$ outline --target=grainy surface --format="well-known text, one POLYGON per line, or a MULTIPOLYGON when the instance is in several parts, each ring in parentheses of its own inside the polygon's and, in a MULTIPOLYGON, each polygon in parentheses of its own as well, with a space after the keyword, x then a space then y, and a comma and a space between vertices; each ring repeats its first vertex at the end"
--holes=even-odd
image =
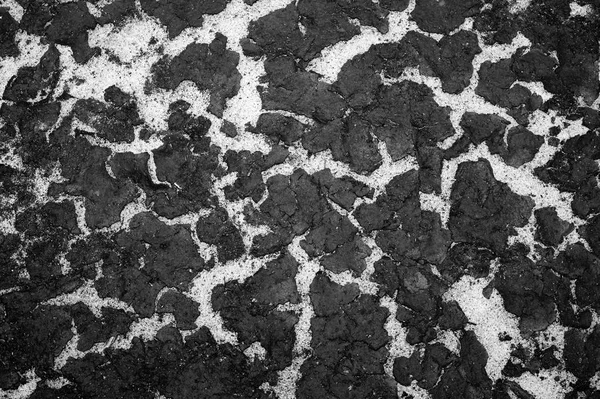
POLYGON ((600 398, 600 122, 599 73, 600 6, 597 1, 413 0, 244 0, 117 0, 63 1, 3 0, 0 7, 0 398, 333 398, 478 398, 503 399, 600 398))

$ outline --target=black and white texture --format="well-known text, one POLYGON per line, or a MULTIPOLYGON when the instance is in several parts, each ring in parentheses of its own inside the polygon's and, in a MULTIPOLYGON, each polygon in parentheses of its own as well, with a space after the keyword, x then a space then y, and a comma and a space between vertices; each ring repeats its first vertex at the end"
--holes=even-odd
POLYGON ((297 0, 105 0, 75 1, 1 0, 0 7, 0 398, 277 398, 281 399, 446 398, 600 398, 600 3, 596 0, 297 0))

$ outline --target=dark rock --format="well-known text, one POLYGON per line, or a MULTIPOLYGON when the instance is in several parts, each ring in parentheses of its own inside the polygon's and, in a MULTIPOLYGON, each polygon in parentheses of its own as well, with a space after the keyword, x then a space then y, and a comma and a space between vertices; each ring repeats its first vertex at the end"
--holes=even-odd
POLYGON ((217 202, 216 198, 211 191, 213 184, 213 175, 220 174, 220 166, 218 160, 219 148, 211 144, 209 137, 205 137, 198 139, 189 139, 180 133, 166 136, 163 140, 164 144, 153 152, 156 169, 156 175, 160 182, 165 182, 165 187, 155 188, 146 192, 149 196, 148 202, 159 215, 171 218, 191 212, 195 212, 203 208, 212 208, 217 202))
MULTIPOLYGON (((290 176, 277 175, 270 178, 267 182, 269 195, 260 206, 261 218, 270 225, 273 232, 265 236, 257 236, 254 240, 251 253, 255 255, 275 252, 291 242, 294 235, 301 235, 311 228, 321 226, 325 213, 330 212, 330 219, 334 224, 335 213, 330 211, 330 206, 320 192, 317 182, 302 169, 298 169, 290 176)), ((325 237, 322 237, 323 232, 313 234, 316 246, 315 250, 322 251, 325 237)), ((344 218, 344 224, 350 228, 351 224, 344 218)), ((335 242, 336 237, 331 237, 331 243, 335 242)))
POLYGON ((399 229, 394 230, 385 230, 378 233, 376 239, 377 245, 386 253, 396 260, 400 260, 406 257, 413 259, 418 259, 420 256, 420 252, 417 243, 417 239, 409 232, 399 229))
POLYGON ((572 231, 574 227, 571 223, 565 221, 558 217, 555 208, 546 207, 535 210, 534 214, 537 222, 536 239, 546 245, 553 246, 558 246, 562 241, 565 235, 572 231))
MULTIPOLYGON (((3 338, 0 342, 0 353, 4 361, 0 363, 0 382, 2 389, 16 389, 21 384, 25 382, 21 376, 34 367, 37 375, 43 376, 51 371, 54 365, 54 359, 62 350, 73 335, 71 331, 71 317, 64 311, 58 308, 50 306, 38 306, 35 310, 10 321, 0 320, 3 338), (33 352, 31 348, 37 348, 33 352)), ((3 306, 8 298, 2 297, 3 306)))
MULTIPOLYGON (((425 85, 407 81, 402 82, 389 86, 385 86, 380 90, 375 98, 378 104, 367 112, 366 117, 369 122, 376 127, 373 134, 378 135, 379 126, 385 128, 391 124, 403 128, 410 129, 414 146, 435 146, 439 142, 454 134, 454 130, 449 117, 449 108, 439 106, 433 98, 433 93, 430 88, 425 85)), ((395 142, 394 149, 400 142, 395 142)), ((390 156, 394 156, 394 152, 390 152, 390 156)), ((405 148, 405 152, 410 151, 405 148)))
POLYGON ((87 225, 91 228, 99 228, 108 227, 120 221, 120 216, 122 209, 137 196, 135 186, 129 182, 118 181, 110 176, 106 170, 105 163, 110 153, 109 149, 92 146, 85 138, 79 137, 73 138, 69 137, 64 145, 60 160, 62 168, 62 174, 66 181, 59 183, 51 183, 48 194, 55 195, 61 193, 84 196, 86 209, 85 218, 87 225))
POLYGON ((248 28, 248 38, 259 48, 271 56, 288 53, 296 54, 300 53, 303 41, 301 32, 298 26, 299 16, 295 4, 291 4, 284 8, 276 10, 255 21, 251 22, 248 28))
POLYGON ((594 264, 600 265, 600 260, 591 253, 587 251, 581 243, 576 243, 569 246, 548 264, 554 271, 571 279, 577 279, 581 277, 585 271, 589 268, 595 267, 594 264))
POLYGON ((371 135, 372 126, 356 114, 353 114, 343 120, 338 120, 326 125, 318 125, 306 134, 303 140, 303 146, 311 153, 316 153, 324 150, 328 148, 331 149, 333 159, 342 162, 348 163, 354 171, 365 174, 371 173, 379 167, 382 161, 382 157, 378 150, 377 144, 373 139, 371 135))
POLYGON ((38 237, 27 246, 25 251, 26 257, 25 265, 30 277, 33 281, 41 281, 54 277, 59 277, 62 273, 62 269, 59 260, 60 253, 66 250, 68 246, 67 237, 64 233, 53 235, 48 233, 38 237))
POLYGON ((480 81, 476 89, 476 93, 484 98, 494 104, 498 104, 504 107, 508 107, 521 105, 528 97, 530 93, 525 87, 517 84, 515 86, 516 77, 510 69, 510 59, 504 59, 494 63, 486 60, 481 66, 479 71, 480 81))
POLYGON ((116 0, 101 7, 101 15, 96 19, 100 25, 104 25, 109 23, 113 23, 118 24, 130 17, 138 14, 136 7, 135 0, 116 0))
MULTIPOLYGON (((35 281, 43 280, 55 276, 60 276, 62 272, 62 267, 59 260, 60 253, 68 249, 68 240, 81 232, 77 224, 77 218, 74 205, 69 201, 57 202, 48 202, 40 207, 30 208, 15 217, 15 228, 22 233, 29 242, 22 247, 24 258, 24 264, 29 274, 29 278, 35 281)), ((14 259, 7 259, 8 267, 14 267, 14 259)), ((11 247, 11 239, 6 242, 11 247)))
POLYGON ((239 58, 238 54, 226 48, 227 38, 218 32, 211 44, 195 43, 190 44, 178 55, 172 58, 164 57, 153 66, 154 81, 158 87, 174 91, 182 81, 189 80, 194 82, 199 90, 210 90, 210 104, 207 110, 220 118, 223 114, 226 100, 236 95, 239 89, 241 76, 237 69, 239 58))
POLYGON ((440 328, 447 330, 459 330, 463 328, 467 324, 468 320, 466 316, 456 301, 451 301, 442 303, 442 315, 439 320, 439 324, 440 328))
POLYGON ((281 370, 290 364, 292 360, 292 351, 294 344, 294 327, 299 318, 291 311, 281 311, 276 309, 279 305, 300 303, 300 299, 295 280, 298 264, 291 255, 285 253, 275 260, 268 263, 265 268, 261 269, 243 283, 231 282, 224 285, 217 286, 213 292, 212 298, 213 308, 220 313, 225 322, 225 326, 237 332, 240 341, 245 348, 258 341, 266 351, 266 366, 274 370, 281 370))
POLYGON ((172 398, 181 399, 200 394, 206 397, 240 397, 258 399, 273 399, 272 395, 262 392, 259 387, 265 382, 266 376, 264 368, 257 364, 249 362, 241 351, 228 344, 222 345, 217 344, 207 328, 203 327, 183 340, 175 327, 163 327, 155 338, 146 342, 138 338, 134 338, 131 348, 126 350, 108 350, 103 354, 89 354, 79 359, 70 359, 62 370, 63 374, 80 389, 84 397, 95 398, 109 397, 113 398, 126 397, 153 398, 158 392, 172 398))
POLYGON ((237 172, 237 178, 234 184, 225 188, 225 194, 228 199, 233 200, 250 197, 257 203, 262 198, 266 187, 263 180, 261 171, 265 168, 264 161, 264 155, 259 152, 252 153, 246 150, 238 152, 228 150, 224 156, 224 160, 227 165, 230 172, 237 172))
POLYGON ((357 208, 353 215, 367 234, 368 234, 375 230, 385 229, 389 227, 391 228, 395 223, 394 213, 390 208, 386 201, 378 198, 374 203, 363 203, 357 208))
MULTIPOLYGON (((264 114, 246 131, 266 136, 272 143, 269 153, 220 149, 212 141, 211 119, 191 114, 191 104, 179 99, 168 106, 167 132, 144 127, 135 96, 111 85, 102 98, 74 98, 66 92, 56 99, 60 62, 59 45, 70 46, 76 61, 83 64, 100 51, 89 47, 88 34, 97 24, 117 27, 146 14, 163 24, 172 39, 188 27, 199 28, 205 15, 221 12, 228 0, 185 4, 181 1, 142 0, 140 11, 133 0, 60 2, 17 1, 25 13, 18 25, 5 9, 0 9, 0 58, 17 56, 17 32, 40 39, 48 49, 36 67, 21 67, 7 83, 0 109, 0 159, 18 159, 18 165, 0 165, 0 213, 17 232, 0 234, 0 388, 6 392, 26 383, 26 373, 33 369, 38 382, 31 398, 227 398, 274 399, 281 371, 303 358, 296 396, 304 398, 395 398, 399 384, 421 388, 434 398, 527 399, 534 397, 512 379, 562 367, 575 378, 565 399, 600 397, 589 381, 598 371, 598 328, 592 328, 594 311, 600 311, 600 166, 600 118, 591 105, 598 95, 598 18, 571 16, 568 2, 540 0, 513 14, 509 2, 417 0, 411 16, 423 33, 409 32, 400 41, 377 44, 346 62, 332 85, 309 68, 325 48, 348 40, 373 26, 383 35, 388 29, 388 11, 405 11, 408 1, 301 0, 250 22, 249 35, 239 41, 245 55, 265 64, 258 88, 264 114), (509 166, 519 168, 535 158, 545 139, 526 129, 533 111, 558 114, 546 142, 557 150, 547 164, 534 170, 537 177, 569 196, 584 242, 557 249, 574 227, 559 218, 554 208, 538 208, 535 253, 522 243, 507 247, 508 238, 529 221, 534 203, 497 180, 486 160, 459 164, 450 198, 449 231, 438 214, 421 208, 421 193, 441 193, 442 163, 484 143, 509 166), (563 360, 557 347, 515 347, 500 379, 493 383, 486 373, 487 354, 458 303, 443 298, 449 287, 463 277, 488 278, 493 263, 495 276, 483 291, 488 298, 496 288, 507 311, 518 317, 522 334, 533 339, 552 323, 559 322, 566 330, 563 360), (506 59, 482 63, 475 93, 518 122, 513 128, 499 115, 464 112, 460 124, 463 133, 449 150, 440 150, 440 142, 455 135, 451 108, 441 106, 429 86, 404 79, 404 71, 435 79, 446 93, 459 94, 470 84, 480 39, 487 44, 510 43, 519 31, 532 43, 506 59), (188 292, 194 279, 216 263, 257 258, 283 253, 242 280, 224 282, 211 292, 211 306, 239 343, 218 344, 207 328, 195 325, 201 311, 188 292), (395 162, 411 157, 420 168, 392 177, 377 197, 362 177, 324 168, 311 175, 300 169, 262 181, 300 145, 311 156, 324 151, 355 173, 368 175, 379 169, 386 154, 395 162), (295 330, 302 308, 296 280, 300 266, 285 248, 296 239, 309 257, 322 268, 310 286, 309 299, 313 308, 309 352, 295 353, 295 330), (163 317, 173 313, 175 322, 148 338, 132 337, 129 349, 111 348, 68 360, 66 366, 55 370, 55 360, 70 340, 82 352, 126 334, 138 318, 163 317), (99 314, 83 304, 53 306, 51 300, 92 285, 100 298, 111 298, 134 309, 102 308, 99 314), (375 241, 383 254, 368 277, 378 288, 377 296, 362 293, 355 284, 339 285, 331 280, 336 272, 362 276, 375 241), (386 322, 393 316, 406 329, 406 342, 416 347, 407 356, 390 360, 386 322), (243 215, 229 216, 213 185, 226 175, 236 180, 224 189, 225 199, 243 205, 243 215), (131 143, 135 140, 163 143, 144 153, 122 152, 113 143, 131 143), (241 221, 268 231, 246 248, 238 225, 241 221), (450 329, 461 341, 458 355, 434 340, 450 329), (583 135, 559 140, 571 121, 591 129, 583 135), (546 103, 520 82, 540 83, 552 96, 546 103), (121 212, 135 200, 148 210, 121 221, 121 212), (195 242, 215 245, 218 259, 203 259, 195 242), (178 224, 178 216, 201 215, 196 226, 178 224), (246 356, 243 350, 260 345, 266 356, 246 356), (398 302, 394 316, 381 305, 381 299, 398 302), (48 192, 40 193, 39 179, 51 180, 48 192), (86 232, 81 226, 78 204, 83 203, 86 232), (66 377, 68 384, 55 389, 51 382, 66 377), (476 29, 458 29, 470 17, 476 29), (383 369, 392 362, 395 382, 383 369)), ((217 32, 211 44, 191 43, 179 55, 158 57, 145 91, 174 91, 186 79, 211 95, 209 111, 218 118, 239 89, 238 54, 228 49, 225 36, 217 32)), ((226 137, 237 137, 237 127, 225 120, 218 126, 226 137)))
POLYGON ((265 65, 268 77, 271 81, 270 85, 260 92, 262 102, 264 110, 281 110, 291 112, 313 118, 318 121, 328 122, 340 117, 344 114, 345 106, 343 99, 333 91, 330 85, 319 80, 317 74, 310 72, 296 71, 294 67, 275 65, 272 64, 281 62, 280 58, 272 61, 270 65, 265 65), (275 68, 278 74, 282 75, 281 80, 277 82, 274 70, 275 68))
POLYGON ((71 306, 70 313, 72 314, 75 326, 79 335, 77 349, 81 351, 88 351, 97 343, 104 342, 111 338, 120 335, 124 335, 129 331, 129 327, 133 320, 132 316, 123 310, 106 307, 101 308, 102 316, 100 319, 96 318, 89 308, 81 302, 71 306))
POLYGON ((279 143, 279 141, 283 141, 286 145, 290 145, 302 137, 304 130, 304 125, 295 119, 294 118, 274 113, 264 113, 259 116, 254 132, 266 135, 275 141, 275 143, 279 143))
POLYGON ((473 72, 472 62, 474 58, 481 50, 478 44, 477 36, 471 31, 461 30, 453 35, 445 36, 439 41, 440 53, 440 62, 432 68, 442 81, 442 90, 449 93, 459 93, 470 84, 470 80, 473 72))
POLYGON ((219 209, 205 217, 201 217, 198 222, 196 228, 197 233, 200 240, 207 243, 212 244, 217 246, 217 253, 221 262, 237 259, 245 253, 245 248, 242 237, 237 227, 230 221, 226 211, 223 209, 219 209))
POLYGON ((424 193, 441 193, 441 175, 443 159, 443 150, 442 150, 436 146, 421 146, 417 152, 417 160, 419 163, 419 169, 420 191, 424 193))
POLYGON ((224 132, 226 136, 233 138, 237 136, 238 134, 236 126, 231 122, 223 119, 223 123, 220 130, 223 134, 224 132))
POLYGON ((176 323, 178 329, 185 330, 197 329, 196 320, 200 315, 199 305, 194 301, 181 293, 174 291, 167 291, 162 295, 158 301, 156 309, 157 313, 173 313, 177 324, 176 323))
POLYGON ((534 134, 521 126, 510 128, 507 135, 507 141, 508 145, 506 151, 502 156, 506 164, 513 167, 518 167, 532 160, 541 146, 544 142, 543 137, 534 134))
POLYGON ((153 276, 151 277, 139 268, 137 261, 132 255, 120 259, 117 254, 113 252, 105 255, 104 263, 102 267, 103 276, 97 279, 94 285, 100 297, 103 298, 110 297, 118 299, 132 306, 135 311, 142 317, 150 317, 154 314, 155 308, 155 301, 158 294, 165 285, 153 276))
POLYGON ((385 257, 375 263, 375 269, 372 279, 380 285, 380 295, 387 295, 395 298, 399 305, 396 317, 408 330, 406 341, 412 345, 422 342, 428 342, 435 338, 436 334, 435 330, 441 311, 442 296, 446 289, 446 285, 436 276, 432 273, 431 269, 411 261, 407 259, 401 262, 397 262, 385 257))
POLYGON ((530 198, 520 196, 512 192, 505 183, 498 182, 494 176, 489 161, 480 159, 476 162, 465 162, 459 165, 456 175, 456 180, 453 186, 451 196, 451 206, 448 224, 453 240, 460 242, 466 242, 486 246, 495 251, 501 251, 505 248, 508 236, 512 234, 515 227, 522 227, 527 223, 534 204, 530 198))
MULTIPOLYGON (((398 43, 385 43, 372 46, 366 53, 356 56, 343 66, 334 85, 351 107, 357 110, 364 108, 376 101, 378 96, 383 99, 398 92, 397 88, 382 88, 382 77, 391 78, 399 78, 406 67, 417 67, 421 73, 427 76, 438 76, 442 82, 442 89, 447 92, 458 93, 468 85, 472 74, 472 58, 480 51, 475 37, 469 32, 461 31, 438 42, 420 33, 410 32, 398 43)), ((370 121, 379 127, 375 133, 380 139, 384 140, 393 159, 400 159, 405 153, 410 151, 413 138, 407 113, 395 107, 398 101, 404 102, 408 98, 414 97, 412 102, 416 109, 425 108, 419 102, 431 103, 433 99, 428 99, 428 88, 423 87, 421 91, 414 89, 415 84, 404 82, 399 87, 411 90, 411 94, 400 95, 390 101, 385 114, 374 112, 375 120, 370 121), (385 119, 384 115, 390 118, 385 119)), ((382 104, 378 108, 384 108, 387 106, 382 104)))
MULTIPOLYGON (((41 58, 39 64, 35 67, 24 67, 20 68, 16 75, 9 80, 4 91, 3 99, 15 102, 29 102, 33 103, 45 100, 51 95, 57 83, 59 76, 60 53, 54 45, 51 45, 41 58)), ((0 18, 5 18, 5 16, 0 16, 0 18)))
POLYGON ((54 3, 29 3, 21 20, 20 26, 30 33, 45 36, 52 42, 71 47, 75 61, 82 64, 87 62, 93 56, 98 53, 98 49, 90 49, 88 42, 88 30, 93 29, 96 25, 96 20, 90 13, 84 1, 58 4, 54 3))
POLYGON ((562 324, 566 326, 581 328, 588 328, 592 320, 592 313, 588 310, 575 311, 572 304, 584 302, 589 298, 581 291, 582 297, 575 299, 572 293, 571 283, 569 279, 562 276, 558 276, 554 273, 550 271, 543 271, 543 282, 544 286, 543 291, 544 295, 551 297, 556 305, 562 324))
POLYGON ((71 385, 66 385, 60 388, 56 389, 53 387, 46 386, 42 384, 38 384, 35 390, 30 397, 32 399, 50 399, 58 397, 66 399, 76 399, 81 397, 81 392, 75 387, 71 385))
POLYGON ((376 27, 380 32, 384 33, 388 31, 387 11, 375 3, 364 1, 349 3, 341 1, 327 2, 316 0, 303 0, 295 4, 291 4, 282 9, 276 10, 265 16, 250 23, 248 38, 265 53, 271 57, 286 54, 292 54, 296 57, 308 61, 314 58, 325 48, 340 41, 345 41, 360 33, 360 28, 351 22, 351 18, 359 20, 362 24, 376 27), (299 26, 302 25, 302 31, 299 26))
POLYGON ((520 50, 514 55, 512 70, 523 80, 541 80, 547 90, 555 95, 548 102, 548 107, 563 113, 570 113, 578 107, 578 98, 582 97, 586 103, 591 104, 598 95, 599 86, 598 77, 592 66, 598 55, 598 48, 594 44, 597 39, 596 30, 599 22, 594 18, 572 17, 568 4, 550 0, 538 2, 527 8, 516 18, 510 10, 511 5, 505 2, 493 2, 476 17, 474 25, 483 35, 487 42, 509 43, 519 31, 533 43, 528 53, 520 50), (555 57, 548 56, 555 50, 555 57))
POLYGON ((293 235, 287 230, 280 228, 271 233, 263 236, 258 236, 254 238, 251 251, 251 255, 259 257, 282 251, 285 247, 291 243, 293 239, 293 235))
POLYGON ((398 267, 397 263, 388 257, 384 257, 374 263, 374 272, 372 275, 372 280, 379 284, 379 294, 394 297, 401 284, 400 280, 398 267))
POLYGON ((454 245, 450 248, 446 257, 442 263, 438 267, 440 273, 444 279, 451 283, 457 282, 463 275, 469 275, 475 278, 481 278, 489 276, 491 262, 495 257, 493 252, 486 248, 480 248, 475 245, 466 243, 459 243, 454 245))
POLYGON ((300 243, 301 247, 306 251, 308 255, 314 257, 322 255, 324 253, 332 253, 341 246, 353 239, 357 233, 357 229, 348 218, 335 211, 330 211, 323 214, 321 217, 320 223, 314 226, 300 243))
POLYGON ((560 190, 576 193, 571 206, 578 217, 585 217, 600 210, 600 200, 598 196, 600 192, 597 181, 600 171, 597 161, 600 157, 600 132, 590 131, 584 135, 571 138, 564 143, 561 151, 557 152, 551 160, 545 165, 535 169, 535 174, 544 182, 555 184, 560 190))
POLYGON ((331 149, 335 159, 347 159, 352 169, 362 173, 370 173, 377 169, 382 162, 382 158, 379 152, 376 144, 371 137, 369 125, 361 119, 350 116, 346 123, 346 130, 343 131, 341 137, 341 150, 335 146, 331 149), (341 154, 338 158, 337 154, 341 154))
POLYGON ((528 121, 527 118, 529 113, 539 108, 542 102, 540 97, 536 94, 532 94, 530 90, 520 84, 516 83, 517 77, 514 72, 510 69, 511 63, 511 59, 503 59, 494 63, 487 61, 481 64, 479 72, 479 83, 475 91, 476 94, 481 96, 493 104, 508 108, 513 117, 522 125, 527 125, 528 121), (518 116, 521 112, 523 116, 518 116))
POLYGON ((8 10, 3 8, 4 9, 0 9, 0 57, 15 57, 19 54, 19 50, 15 40, 16 33, 18 28, 18 24, 16 22, 12 17, 8 10))
POLYGON ((600 256, 600 215, 596 215, 590 219, 587 224, 584 231, 585 236, 589 243, 592 250, 596 256, 600 256))
POLYGON ((167 28, 170 38, 177 36, 185 29, 189 27, 197 28, 202 27, 204 14, 212 15, 217 14, 224 10, 228 2, 227 0, 217 0, 213 1, 205 0, 193 2, 188 2, 184 0, 167 1, 163 0, 142 0, 141 5, 143 10, 150 15, 158 18, 167 28))
POLYGON ((404 386, 410 386, 413 380, 415 380, 421 375, 418 375, 422 372, 420 362, 419 353, 415 351, 409 358, 403 356, 395 359, 393 366, 393 374, 396 381, 400 384, 404 386))
POLYGON ((590 177, 581 185, 575 194, 571 206, 575 215, 581 218, 586 218, 592 214, 600 212, 600 188, 596 179, 592 177, 590 177))
POLYGON ((556 358, 555 353, 559 350, 553 345, 548 348, 544 350, 536 349, 535 353, 535 357, 538 358, 541 365, 541 369, 550 369, 555 367, 559 365, 560 361, 556 358))
POLYGON ((340 273, 349 270, 355 275, 359 275, 364 271, 367 266, 365 260, 372 252, 370 248, 359 238, 355 236, 354 240, 346 242, 336 249, 331 255, 327 255, 322 258, 321 264, 327 269, 335 273, 340 273))
POLYGON ((315 315, 311 322, 313 355, 304 362, 301 369, 302 376, 298 384, 298 397, 365 398, 393 398, 397 397, 395 385, 385 374, 383 366, 388 352, 385 346, 389 338, 383 326, 388 315, 386 310, 378 305, 377 301, 373 296, 360 294, 357 286, 352 284, 340 286, 332 282, 322 273, 318 273, 311 286, 311 299, 315 315))
POLYGON ((230 172, 237 172, 237 178, 233 185, 225 187, 225 195, 227 199, 234 200, 250 197, 254 202, 259 202, 263 196, 266 186, 263 181, 262 172, 276 165, 283 163, 287 158, 289 154, 288 150, 281 146, 275 145, 268 154, 264 155, 263 153, 257 151, 252 153, 246 150, 238 152, 229 150, 224 154, 224 160, 227 165, 230 172))
POLYGON ((305 28, 303 36, 304 46, 308 46, 304 59, 314 58, 321 50, 330 45, 338 42, 347 40, 360 33, 360 28, 351 22, 351 19, 357 19, 361 24, 375 27, 380 32, 385 34, 388 30, 387 11, 383 9, 377 4, 362 0, 351 3, 342 1, 328 2, 317 0, 303 0, 298 2, 297 7, 301 22, 305 28))
POLYGON ((514 397, 521 399, 534 399, 535 397, 515 382, 511 380, 505 379, 498 379, 494 385, 493 398, 496 399, 508 399, 514 397))
POLYGON ((286 160, 290 153, 289 150, 282 146, 278 145, 271 146, 271 150, 263 159, 264 163, 263 167, 265 171, 266 170, 276 165, 282 164, 286 160))
POLYGON ((566 370, 572 373, 578 378, 587 379, 594 375, 599 368, 598 362, 600 338, 600 329, 596 326, 588 336, 584 331, 576 329, 570 329, 566 331, 564 337, 565 341, 564 356, 566 370))
POLYGON ((401 11, 405 10, 408 6, 410 1, 406 0, 383 0, 379 3, 381 7, 390 11, 401 11))
POLYGON ((357 198, 371 197, 373 190, 369 188, 366 184, 360 182, 348 176, 344 176, 340 178, 336 178, 332 175, 331 170, 326 168, 317 172, 313 175, 318 181, 322 192, 329 199, 349 212, 353 207, 354 203, 357 198))
POLYGON ((140 266, 139 257, 131 252, 119 248, 113 240, 99 234, 93 234, 86 240, 82 240, 76 243, 66 257, 74 271, 80 273, 88 279, 95 279, 94 285, 101 298, 111 297, 116 298, 132 306, 141 317, 150 317, 154 312, 154 304, 156 296, 164 286, 161 282, 149 277, 140 266), (96 266, 101 263, 102 276, 96 276, 96 266))
POLYGON ((84 63, 98 52, 90 48, 87 42, 88 35, 87 30, 95 28, 96 22, 94 17, 90 14, 85 2, 80 1, 76 3, 66 3, 58 5, 56 14, 46 32, 48 38, 56 43, 70 46, 73 50, 73 57, 79 63, 84 63))
POLYGON ((21 240, 17 234, 4 234, 0 234, 0 289, 7 289, 17 285, 19 267, 13 256, 20 248, 21 240))
POLYGON ((558 62, 549 55, 545 54, 544 51, 539 48, 532 48, 526 52, 524 48, 520 48, 513 56, 512 59, 511 69, 515 74, 518 80, 529 82, 541 81, 544 82, 551 82, 554 78, 554 71, 558 66, 558 62))
POLYGON ((571 138, 566 141, 563 146, 561 151, 557 152, 553 158, 545 165, 535 169, 536 175, 543 181, 549 183, 556 184, 560 190, 570 192, 578 192, 582 186, 584 186, 587 180, 599 174, 599 169, 596 160, 600 158, 600 132, 589 131, 584 135, 571 138))
POLYGON ((463 129, 464 133, 475 146, 487 141, 489 147, 495 147, 499 141, 503 141, 505 128, 509 125, 509 122, 500 116, 492 114, 482 114, 471 112, 465 112, 461 120, 460 124, 463 129))
POLYGON ((15 225, 16 229, 23 232, 28 236, 33 237, 38 237, 48 235, 60 234, 61 230, 68 234, 77 234, 81 233, 77 223, 77 217, 74 204, 70 201, 65 200, 60 202, 48 202, 38 209, 30 209, 16 216, 15 225))
POLYGON ((550 146, 554 147, 558 147, 560 143, 560 140, 558 138, 554 137, 549 137, 547 141, 550 146))
POLYGON ((600 274, 600 260, 596 257, 592 256, 588 256, 585 263, 579 266, 585 268, 583 273, 576 283, 575 288, 575 293, 577 300, 577 304, 582 307, 590 306, 594 309, 600 309, 600 293, 599 289, 600 285, 598 278, 600 274))
POLYGON ((159 189, 164 186, 160 184, 155 184, 152 180, 148 167, 149 155, 145 153, 136 154, 129 152, 117 153, 112 156, 108 162, 110 169, 115 177, 118 179, 128 180, 147 190, 155 189, 159 189))
POLYGON ((427 32, 447 34, 457 28, 463 23, 465 18, 475 15, 481 6, 481 2, 477 0, 462 1, 456 0, 450 0, 442 2, 438 2, 434 0, 417 0, 415 8, 411 15, 421 29, 427 32))
POLYGON ((419 175, 417 171, 413 170, 394 177, 386 187, 386 194, 378 198, 374 203, 362 204, 353 214, 365 232, 369 233, 375 230, 382 230, 377 233, 376 240, 381 249, 396 260, 400 261, 406 257, 416 260, 424 260, 431 263, 438 264, 445 258, 447 249, 450 244, 450 233, 442 227, 440 215, 434 212, 422 211, 420 207, 419 192, 419 175))
MULTIPOLYGON (((409 46, 400 48, 396 45, 384 44, 373 46, 365 53, 354 57, 344 64, 338 74, 334 87, 354 110, 364 108, 374 102, 378 90, 382 83, 381 77, 377 71, 383 72, 388 77, 399 77, 406 66, 412 66, 417 63, 418 54, 416 50, 409 46)), ((396 129, 402 132, 402 124, 396 129)))
POLYGON ((240 45, 242 49, 244 55, 248 57, 257 58, 261 57, 263 54, 263 49, 251 40, 246 37, 247 38, 242 38, 240 41, 240 45))
MULTIPOLYGON (((417 198, 418 196, 418 171, 413 169, 392 178, 385 188, 386 191, 387 201, 391 209, 395 211, 403 211, 402 214, 406 220, 416 209, 420 208, 420 204, 417 198)), ((414 221, 412 221, 411 225, 414 225, 414 221)))
POLYGON ((65 255, 65 258, 68 262, 73 272, 79 274, 84 278, 90 280, 94 280, 97 275, 96 265, 103 259, 110 257, 113 252, 115 245, 105 234, 93 233, 86 238, 81 237, 72 243, 68 251, 65 255))
POLYGON ((191 235, 189 228, 179 225, 167 225, 151 213, 139 213, 130 220, 129 230, 118 233, 115 238, 117 244, 128 249, 138 258, 143 257, 144 261, 142 270, 152 278, 160 281, 167 286, 185 289, 198 272, 204 269, 208 266, 199 254, 191 235))
POLYGON ((492 398, 492 382, 486 372, 485 367, 487 363, 488 357, 486 350, 479 342, 474 332, 467 330, 460 340, 460 361, 449 366, 441 377, 440 381, 431 391, 432 397, 443 399, 447 398, 466 397, 472 396, 482 398, 492 398))
POLYGON ((501 260, 500 268, 495 280, 495 286, 503 298, 506 310, 514 314, 520 318, 519 327, 524 334, 529 334, 546 329, 556 318, 554 301, 544 293, 544 284, 539 267, 528 258, 519 255, 501 260))
POLYGON ((583 107, 578 110, 583 115, 582 125, 590 129, 595 129, 600 128, 600 111, 587 107, 583 107))
POLYGON ((553 126, 549 128, 549 132, 550 136, 554 138, 560 143, 560 140, 555 136, 558 136, 562 130, 559 126, 553 126))
POLYGON ((211 125, 211 121, 203 116, 196 117, 186 112, 189 108, 190 104, 185 103, 185 105, 175 103, 170 105, 170 109, 171 113, 168 120, 168 127, 171 132, 183 133, 188 135, 193 142, 197 141, 208 133, 211 125))
POLYGON ((433 276, 430 272, 423 268, 417 271, 405 270, 402 268, 397 272, 401 280, 406 277, 407 281, 400 283, 397 300, 400 306, 396 315, 397 320, 404 324, 408 329, 406 340, 409 344, 414 345, 428 342, 436 338, 435 326, 438 320, 441 302, 441 296, 445 290, 445 286, 433 276))
POLYGON ((111 103, 118 107, 125 107, 129 105, 134 102, 134 97, 131 95, 122 91, 121 89, 114 85, 107 88, 104 92, 104 99, 107 103, 111 103))
POLYGON ((28 105, 22 104, 16 105, 10 110, 15 112, 6 122, 13 129, 20 131, 20 142, 16 150, 26 165, 36 168, 49 166, 49 164, 58 160, 61 149, 60 146, 53 145, 49 145, 48 139, 48 135, 52 138, 51 130, 53 130, 59 118, 61 110, 61 105, 57 102, 41 102, 34 105, 28 105))
POLYGON ((410 386, 412 381, 417 381, 418 386, 427 390, 432 389, 437 383, 440 376, 444 370, 451 362, 456 361, 456 357, 445 347, 441 344, 432 344, 425 347, 424 353, 419 353, 419 351, 414 351, 410 358, 402 357, 395 359, 393 371, 396 381, 402 385, 406 386, 410 386))
POLYGON ((464 153, 468 152, 471 144, 470 138, 465 134, 463 134, 455 140, 452 145, 443 152, 443 156, 445 160, 450 160, 455 158, 459 156, 464 153))
POLYGON ((73 111, 76 118, 85 125, 96 131, 88 134, 95 134, 99 137, 112 142, 125 142, 132 143, 135 137, 134 132, 134 127, 143 123, 138 113, 136 104, 131 100, 125 100, 127 97, 119 98, 112 98, 118 94, 111 90, 107 89, 104 96, 112 100, 114 104, 106 104, 94 99, 88 99, 78 100, 73 107, 73 111), (122 103, 123 99, 127 102, 122 103))

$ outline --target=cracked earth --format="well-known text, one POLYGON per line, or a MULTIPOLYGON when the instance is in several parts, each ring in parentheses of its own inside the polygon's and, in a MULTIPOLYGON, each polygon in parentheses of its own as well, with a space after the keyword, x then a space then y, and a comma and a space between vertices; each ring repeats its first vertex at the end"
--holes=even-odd
POLYGON ((600 43, 600 3, 596 0, 353 0, 102 0, 78 1, 0 0, 0 398, 245 398, 278 399, 484 398, 505 399, 600 398, 600 43))

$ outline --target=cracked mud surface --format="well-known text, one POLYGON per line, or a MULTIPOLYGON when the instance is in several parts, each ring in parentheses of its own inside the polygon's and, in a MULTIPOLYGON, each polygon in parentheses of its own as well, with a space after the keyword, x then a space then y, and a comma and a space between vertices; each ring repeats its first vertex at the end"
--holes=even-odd
POLYGON ((0 398, 339 398, 482 398, 499 399, 600 398, 600 71, 600 6, 597 1, 415 0, 344 1, 290 0, 109 0, 69 1, 4 0, 0 5, 0 398))

